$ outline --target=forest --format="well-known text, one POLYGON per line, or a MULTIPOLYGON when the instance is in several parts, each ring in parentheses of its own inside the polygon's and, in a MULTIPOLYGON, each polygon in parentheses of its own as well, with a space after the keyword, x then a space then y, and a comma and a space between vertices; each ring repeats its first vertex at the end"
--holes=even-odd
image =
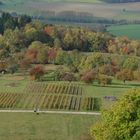
POLYGON ((99 32, 86 28, 74 27, 69 26, 51 25, 47 25, 43 24, 39 21, 31 21, 31 18, 25 15, 24 16, 20 16, 16 19, 10 16, 9 14, 3 13, 1 18, 2 22, 2 28, 0 39, 0 54, 1 62, 0 69, 12 73, 16 72, 23 69, 31 69, 34 64, 42 64, 66 65, 70 69, 67 71, 62 69, 58 75, 59 79, 65 79, 66 76, 74 78, 69 80, 76 80, 80 79, 86 82, 92 82, 97 79, 100 83, 102 80, 103 84, 108 84, 111 83, 112 76, 123 81, 140 80, 139 73, 140 63, 139 59, 140 53, 140 41, 136 40, 131 40, 125 36, 121 38, 112 36, 111 34, 99 32), (104 83, 104 79, 106 79, 104 83), (90 75, 97 75, 93 76, 90 75))

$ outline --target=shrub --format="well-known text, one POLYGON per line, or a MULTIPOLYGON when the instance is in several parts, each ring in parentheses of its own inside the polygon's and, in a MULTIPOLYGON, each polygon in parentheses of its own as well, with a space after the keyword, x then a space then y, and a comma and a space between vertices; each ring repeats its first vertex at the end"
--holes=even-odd
POLYGON ((26 70, 30 68, 31 66, 30 61, 26 59, 23 59, 20 63, 20 67, 22 70, 26 70))
POLYGON ((115 76, 115 75, 120 69, 118 65, 113 62, 110 63, 112 64, 105 64, 99 67, 99 73, 102 74, 110 76, 115 76))
POLYGON ((77 79, 74 74, 69 72, 66 72, 62 74, 60 78, 62 81, 69 81, 69 82, 73 81, 77 81, 77 79))
POLYGON ((60 65, 57 69, 57 71, 56 69, 54 73, 55 77, 55 81, 56 80, 60 81, 61 80, 61 76, 62 76, 64 72, 65 74, 65 71, 63 67, 61 66, 60 65))
POLYGON ((140 81, 140 71, 135 71, 133 72, 134 80, 140 81))
POLYGON ((8 72, 12 74, 16 73, 17 72, 19 67, 18 64, 12 64, 14 65, 9 65, 7 69, 8 72))
POLYGON ((124 69, 122 70, 116 74, 116 78, 119 80, 122 80, 125 84, 125 81, 132 81, 134 78, 133 72, 132 71, 127 69, 124 69))
POLYGON ((6 70, 7 66, 7 63, 3 61, 0 61, 0 70, 6 70))
POLYGON ((34 67, 32 70, 31 68, 30 75, 32 80, 42 80, 42 78, 45 72, 44 71, 43 67, 41 66, 38 66, 34 67))
POLYGON ((107 64, 109 65, 104 65, 99 67, 99 73, 106 75, 112 75, 112 69, 111 65, 107 64))
POLYGON ((91 71, 88 71, 83 74, 82 74, 81 78, 82 82, 83 80, 84 82, 90 84, 88 83, 93 83, 93 82, 96 78, 97 77, 97 73, 93 70, 89 70, 91 71))
POLYGON ((75 74, 69 71, 66 71, 61 65, 60 68, 59 66, 55 72, 54 71, 55 78, 56 80, 61 81, 71 81, 69 82, 73 81, 77 81, 78 79, 76 75, 75 77, 75 74))
POLYGON ((100 74, 98 77, 98 83, 102 85, 107 85, 112 83, 112 78, 106 75, 104 75, 100 74))

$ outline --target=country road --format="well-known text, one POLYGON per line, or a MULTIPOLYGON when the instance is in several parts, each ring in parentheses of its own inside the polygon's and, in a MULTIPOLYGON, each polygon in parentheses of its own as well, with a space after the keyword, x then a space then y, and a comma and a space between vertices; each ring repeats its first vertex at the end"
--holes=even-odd
POLYGON ((34 110, 0 110, 0 113, 39 113, 54 114, 64 114, 79 115, 101 115, 101 113, 93 112, 78 112, 64 111, 40 111, 34 112, 34 110))

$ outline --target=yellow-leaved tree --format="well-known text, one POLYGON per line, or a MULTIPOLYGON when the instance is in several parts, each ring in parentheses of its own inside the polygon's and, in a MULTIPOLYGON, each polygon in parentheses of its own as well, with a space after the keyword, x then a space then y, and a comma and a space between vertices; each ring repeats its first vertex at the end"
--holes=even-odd
POLYGON ((102 116, 102 120, 91 128, 91 133, 92 137, 96 140, 140 140, 140 90, 139 90, 134 89, 130 91, 115 103, 109 110, 103 111, 102 116))

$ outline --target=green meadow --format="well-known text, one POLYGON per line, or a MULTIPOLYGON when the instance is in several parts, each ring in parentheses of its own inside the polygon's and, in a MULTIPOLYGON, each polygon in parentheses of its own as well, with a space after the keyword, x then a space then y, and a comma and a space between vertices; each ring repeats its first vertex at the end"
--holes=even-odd
POLYGON ((140 39, 140 25, 136 24, 132 24, 128 25, 125 25, 111 26, 107 28, 108 32, 109 32, 117 36, 127 36, 132 39, 140 39))
POLYGON ((99 120, 99 116, 94 116, 66 115, 41 114, 37 115, 34 113, 0 113, 0 119, 2 120, 0 123, 0 140, 66 140, 67 137, 67 140, 82 140, 85 136, 85 134, 88 134, 90 129, 91 125, 95 123, 99 120))
MULTIPOLYGON (((96 82, 95 82, 92 84, 86 84, 82 82, 75 82, 78 84, 82 85, 84 88, 84 92, 85 96, 98 97, 104 98, 102 97, 106 96, 114 96, 118 97, 122 95, 127 91, 133 88, 136 88, 140 86, 140 84, 139 82, 131 81, 127 81, 125 84, 121 81, 120 81, 113 79, 112 83, 111 85, 101 86, 96 82)), ((26 78, 24 75, 20 74, 16 73, 18 74, 10 75, 12 74, 7 74, 2 76, 1 74, 0 79, 0 92, 20 92, 25 91, 23 90, 27 88, 26 87, 31 81, 30 82, 28 75, 26 78)), ((56 81, 51 81, 54 83, 60 83, 56 81)), ((45 81, 47 82, 42 82, 45 83, 52 82, 50 81, 45 81)))

